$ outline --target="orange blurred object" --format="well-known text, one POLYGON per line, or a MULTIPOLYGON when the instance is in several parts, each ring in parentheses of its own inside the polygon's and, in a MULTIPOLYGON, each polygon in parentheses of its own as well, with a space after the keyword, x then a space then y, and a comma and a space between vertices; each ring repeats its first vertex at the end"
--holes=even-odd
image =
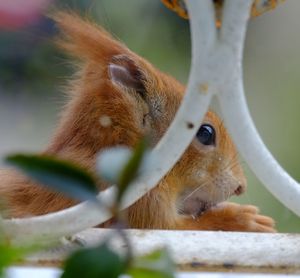
MULTIPOLYGON (((251 13, 251 17, 255 17, 260 15, 272 9, 276 8, 276 6, 280 3, 286 1, 284 0, 255 0, 252 7, 251 13)), ((188 13, 185 5, 184 0, 161 0, 167 7, 175 12, 180 16, 186 19, 188 19, 188 13)), ((224 0, 211 0, 214 2, 216 10, 216 17, 217 17, 216 21, 218 26, 220 25, 220 19, 221 11, 224 0)))

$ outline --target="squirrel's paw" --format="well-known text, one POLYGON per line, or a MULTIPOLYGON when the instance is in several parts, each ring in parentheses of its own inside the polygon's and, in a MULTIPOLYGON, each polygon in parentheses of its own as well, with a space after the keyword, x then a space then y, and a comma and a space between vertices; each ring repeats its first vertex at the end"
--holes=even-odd
MULTIPOLYGON (((242 205, 234 203, 226 202, 213 208, 209 211, 207 211, 207 217, 208 214, 213 215, 218 218, 220 227, 221 230, 230 231, 253 232, 276 232, 275 227, 275 223, 273 219, 267 216, 260 215, 257 207, 250 205, 242 205)), ((204 213, 202 217, 206 217, 206 213, 204 213)))

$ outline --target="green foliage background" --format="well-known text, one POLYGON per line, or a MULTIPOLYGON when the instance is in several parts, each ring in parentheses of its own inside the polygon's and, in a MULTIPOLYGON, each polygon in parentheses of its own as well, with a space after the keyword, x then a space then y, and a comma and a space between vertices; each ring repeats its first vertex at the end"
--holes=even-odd
MULTIPOLYGON (((297 12, 300 8, 300 1, 290 0, 273 12, 264 15, 251 21, 249 27, 245 50, 244 74, 247 97, 254 120, 264 140, 274 155, 293 177, 300 181, 300 146, 300 128, 298 122, 300 118, 300 84, 299 80, 300 70, 300 42, 299 31, 300 23, 297 12)), ((0 31, 0 155, 18 151, 39 151, 46 145, 53 131, 64 98, 60 87, 72 71, 68 60, 50 42, 56 31, 49 19, 44 18, 39 24, 12 32, 0 31)), ((54 7, 75 9, 91 15, 98 22, 123 41, 133 50, 149 60, 160 69, 173 75, 181 81, 186 83, 189 69, 190 48, 188 22, 178 17, 163 6, 160 1, 132 0, 125 1, 115 0, 99 0, 95 1, 79 0, 61 1, 54 3, 54 7)), ((280 232, 300 232, 300 220, 273 198, 261 185, 245 165, 249 183, 248 192, 242 197, 234 198, 234 201, 258 205, 263 213, 275 217, 280 232)))

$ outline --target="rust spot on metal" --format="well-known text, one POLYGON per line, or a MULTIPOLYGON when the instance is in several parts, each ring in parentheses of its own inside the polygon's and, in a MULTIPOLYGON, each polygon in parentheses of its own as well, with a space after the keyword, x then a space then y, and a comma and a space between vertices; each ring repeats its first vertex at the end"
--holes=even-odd
POLYGON ((199 85, 199 89, 200 93, 207 94, 208 92, 209 87, 208 83, 203 83, 199 85))
POLYGON ((194 128, 194 124, 190 122, 187 122, 187 125, 188 129, 193 129, 194 128))
POLYGON ((207 266, 208 265, 202 262, 191 262, 191 264, 190 264, 192 268, 196 268, 199 269, 199 268, 207 266))
POLYGON ((226 269, 232 269, 236 266, 232 263, 225 262, 224 264, 223 262, 223 267, 226 269))

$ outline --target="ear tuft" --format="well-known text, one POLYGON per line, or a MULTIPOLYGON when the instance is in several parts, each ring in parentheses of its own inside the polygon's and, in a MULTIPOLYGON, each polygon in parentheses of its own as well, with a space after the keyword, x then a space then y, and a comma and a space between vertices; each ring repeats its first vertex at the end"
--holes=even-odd
POLYGON ((140 69, 132 59, 125 55, 118 55, 114 56, 108 67, 108 73, 109 77, 113 83, 123 86, 130 89, 133 89, 140 93, 145 93, 144 76, 140 69))
POLYGON ((73 55, 80 59, 91 59, 100 62, 109 61, 114 56, 120 54, 125 54, 129 52, 128 48, 115 39, 107 32, 102 28, 94 23, 86 19, 82 19, 78 14, 69 12, 60 11, 54 13, 50 16, 56 23, 62 35, 57 40, 57 44, 68 53, 73 55))

